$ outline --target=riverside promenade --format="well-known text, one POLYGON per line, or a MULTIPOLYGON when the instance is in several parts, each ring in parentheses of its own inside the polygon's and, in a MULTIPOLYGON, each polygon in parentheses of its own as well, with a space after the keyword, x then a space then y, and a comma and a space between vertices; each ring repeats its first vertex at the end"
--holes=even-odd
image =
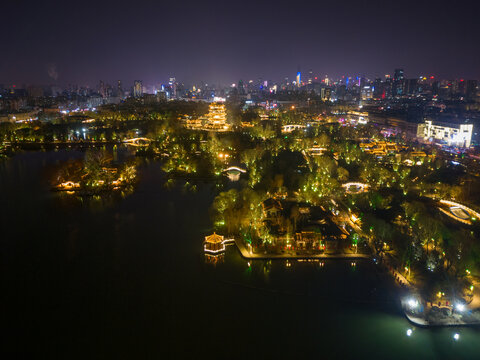
POLYGON ((414 314, 406 309, 408 308, 402 303, 405 316, 410 322, 418 326, 425 327, 436 327, 459 326, 480 326, 480 312, 476 311, 468 310, 463 313, 454 313, 448 308, 430 307, 426 309, 424 314, 414 314))
MULTIPOLYGON (((409 311, 408 300, 412 297, 406 297, 401 300, 404 316, 412 323, 418 326, 425 327, 465 326, 480 326, 480 311, 476 310, 469 310, 462 314, 456 313, 451 313, 447 314, 440 308, 430 306, 426 306, 422 313, 417 313, 409 311)), ((234 241, 243 258, 250 260, 292 259, 305 260, 310 259, 314 260, 337 259, 349 259, 353 260, 360 259, 372 259, 372 256, 365 254, 344 253, 340 254, 306 254, 287 252, 279 254, 267 253, 255 253, 250 251, 240 239, 236 238, 229 241, 234 241)), ((409 291, 411 294, 416 293, 415 286, 409 281, 396 269, 391 264, 391 259, 384 257, 384 265, 395 280, 398 286, 409 291)))
POLYGON ((430 303, 423 300, 414 284, 413 284, 399 271, 392 264, 392 259, 387 256, 383 259, 385 265, 399 286, 408 291, 410 295, 402 298, 401 303, 403 312, 406 318, 413 324, 422 327, 435 327, 458 326, 476 326, 480 325, 480 312, 476 309, 466 309, 466 311, 460 312, 452 311, 453 306, 446 306, 440 307, 434 306, 430 303), (418 299, 419 303, 423 304, 421 312, 418 312, 416 308, 410 308, 409 301, 413 299, 418 299))
POLYGON ((349 254, 342 253, 344 254, 299 254, 290 252, 286 252, 281 254, 259 253, 250 252, 241 240, 235 237, 235 243, 241 254, 245 259, 269 260, 270 259, 336 259, 370 259, 371 257, 365 254, 355 254, 353 253, 349 254))

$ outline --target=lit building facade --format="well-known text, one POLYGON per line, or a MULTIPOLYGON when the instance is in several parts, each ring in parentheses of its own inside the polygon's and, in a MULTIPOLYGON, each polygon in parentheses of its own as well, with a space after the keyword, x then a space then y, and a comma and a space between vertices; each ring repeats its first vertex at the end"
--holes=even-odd
POLYGON ((348 114, 348 120, 353 123, 358 124, 367 124, 369 119, 369 115, 368 112, 354 111, 348 111, 347 116, 348 114))
POLYGON ((222 252, 225 251, 224 236, 219 235, 214 232, 213 234, 205 237, 204 247, 204 251, 207 253, 213 254, 217 254, 222 252))
POLYGON ((365 101, 373 98, 373 88, 370 86, 364 86, 361 90, 361 100, 365 101))
POLYGON ((143 94, 143 90, 142 81, 138 80, 135 80, 134 83, 133 94, 135 98, 141 97, 143 94))
POLYGON ((440 122, 434 122, 430 120, 426 120, 424 124, 418 124, 417 137, 422 138, 425 140, 437 141, 453 146, 469 148, 471 144, 471 139, 473 131, 473 124, 456 124, 440 122))
POLYGON ((226 121, 227 119, 226 107, 225 104, 219 103, 213 103, 209 105, 209 112, 206 116, 206 120, 205 129, 209 130, 218 131, 228 131, 230 127, 229 126, 226 121))
POLYGON ((214 102, 209 105, 209 112, 204 116, 197 118, 193 118, 187 117, 183 119, 184 126, 189 129, 196 130, 201 130, 216 131, 221 132, 230 130, 230 126, 227 122, 227 118, 226 107, 224 103, 214 102))

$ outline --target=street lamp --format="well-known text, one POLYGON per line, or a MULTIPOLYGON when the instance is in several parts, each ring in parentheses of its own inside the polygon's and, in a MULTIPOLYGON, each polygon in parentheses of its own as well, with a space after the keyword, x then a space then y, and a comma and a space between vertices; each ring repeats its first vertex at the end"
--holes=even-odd
POLYGON ((410 308, 410 309, 414 310, 413 309, 417 308, 419 304, 418 300, 411 298, 413 299, 409 299, 408 302, 407 302, 410 308))

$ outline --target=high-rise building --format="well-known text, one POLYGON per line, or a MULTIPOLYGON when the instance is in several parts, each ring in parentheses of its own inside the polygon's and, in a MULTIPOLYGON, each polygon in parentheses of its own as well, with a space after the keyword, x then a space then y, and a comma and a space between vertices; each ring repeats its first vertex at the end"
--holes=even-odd
POLYGON ((467 80, 466 83, 466 88, 465 92, 467 101, 474 101, 476 100, 477 92, 477 88, 478 84, 477 80, 467 80))
POLYGON ((330 100, 331 96, 331 88, 327 87, 323 87, 325 88, 322 88, 320 94, 323 101, 327 101, 330 100))
POLYGON ((302 72, 298 71, 296 77, 297 88, 298 87, 302 86, 301 85, 301 73, 302 72))
POLYGON ((458 94, 463 95, 467 94, 466 93, 466 83, 464 79, 460 79, 457 84, 457 90, 458 94))
POLYGON ((140 80, 136 80, 134 81, 133 96, 136 98, 138 98, 142 96, 143 94, 143 88, 142 81, 140 80))
POLYGON ((373 97, 376 99, 381 99, 385 97, 385 83, 382 82, 381 78, 376 78, 374 82, 373 89, 373 97))
POLYGON ((405 79, 404 74, 404 70, 402 69, 395 69, 394 72, 394 76, 393 80, 396 81, 401 81, 405 79))
POLYGON ((409 95, 415 95, 418 91, 418 79, 414 78, 415 79, 409 79, 405 80, 405 93, 409 95))
POLYGON ((405 81, 404 70, 402 69, 395 69, 394 72, 393 82, 392 86, 392 90, 393 96, 400 96, 404 94, 404 86, 405 81))
POLYGON ((313 72, 311 69, 309 72, 308 84, 312 84, 313 80, 313 72))
POLYGON ((42 87, 36 86, 29 86, 27 89, 28 96, 31 98, 39 98, 44 96, 44 92, 42 87))
POLYGON ((239 80, 237 86, 238 92, 240 95, 244 95, 245 94, 245 90, 243 81, 241 80, 239 80))
POLYGON ((171 77, 169 80, 169 86, 171 90, 171 98, 174 98, 174 100, 177 96, 177 84, 176 79, 175 77, 171 77))
POLYGON ((103 97, 101 98, 106 98, 107 96, 106 91, 106 87, 104 82, 102 81, 100 81, 99 86, 99 94, 103 97))
POLYGON ((117 97, 121 97, 122 99, 123 95, 123 90, 121 80, 118 80, 117 83, 116 95, 117 97))
POLYGON ((373 96, 373 89, 371 86, 367 85, 361 88, 361 100, 366 101, 366 100, 370 100, 373 96))

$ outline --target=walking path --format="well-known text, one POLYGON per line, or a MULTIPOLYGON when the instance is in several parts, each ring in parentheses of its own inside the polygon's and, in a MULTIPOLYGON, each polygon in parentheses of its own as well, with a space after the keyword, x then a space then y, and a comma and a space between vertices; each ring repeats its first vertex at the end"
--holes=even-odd
POLYGON ((371 257, 365 254, 297 254, 293 253, 275 254, 264 253, 262 254, 252 252, 247 249, 242 240, 235 238, 235 243, 241 254, 243 258, 250 259, 256 259, 260 260, 265 259, 370 259, 371 257))
POLYGON ((392 266, 390 257, 389 256, 385 256, 384 255, 383 260, 389 271, 400 285, 408 288, 411 289, 413 288, 413 285, 408 281, 404 275, 403 275, 397 270, 392 266))

